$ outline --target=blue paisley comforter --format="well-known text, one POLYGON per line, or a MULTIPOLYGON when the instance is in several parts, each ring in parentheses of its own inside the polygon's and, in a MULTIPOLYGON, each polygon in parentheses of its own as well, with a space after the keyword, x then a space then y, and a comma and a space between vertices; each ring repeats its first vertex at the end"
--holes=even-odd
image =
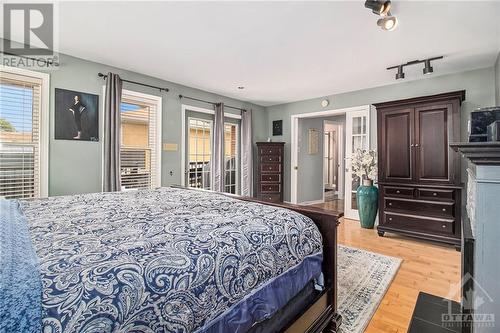
POLYGON ((311 279, 319 275, 321 263, 321 234, 310 219, 292 211, 238 200, 220 194, 169 188, 119 193, 102 193, 49 198, 22 203, 22 209, 28 221, 31 238, 40 263, 40 273, 42 284, 42 332, 245 332, 254 322, 263 320, 283 305, 311 279))

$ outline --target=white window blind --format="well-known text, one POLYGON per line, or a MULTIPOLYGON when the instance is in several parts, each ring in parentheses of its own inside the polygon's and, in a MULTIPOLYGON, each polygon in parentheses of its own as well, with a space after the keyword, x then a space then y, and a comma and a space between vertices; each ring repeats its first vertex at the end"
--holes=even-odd
POLYGON ((8 199, 21 198, 33 198, 40 197, 41 192, 40 179, 40 126, 42 79, 1 71, 0 73, 0 196, 8 199))
POLYGON ((159 177, 160 170, 158 166, 159 164, 159 147, 160 143, 158 139, 158 103, 143 96, 137 96, 128 94, 124 92, 122 97, 121 114, 122 131, 121 146, 121 181, 123 189, 129 189, 152 188, 160 186, 159 177))

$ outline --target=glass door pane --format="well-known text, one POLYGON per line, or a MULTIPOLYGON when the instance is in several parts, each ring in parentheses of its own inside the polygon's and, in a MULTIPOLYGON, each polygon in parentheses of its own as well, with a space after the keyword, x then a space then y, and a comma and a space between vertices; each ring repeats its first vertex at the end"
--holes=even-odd
POLYGON ((369 126, 368 122, 369 116, 369 109, 351 112, 346 114, 346 171, 346 185, 345 216, 351 219, 358 219, 356 191, 360 185, 361 181, 358 176, 352 173, 351 168, 351 155, 358 149, 369 149, 369 126))

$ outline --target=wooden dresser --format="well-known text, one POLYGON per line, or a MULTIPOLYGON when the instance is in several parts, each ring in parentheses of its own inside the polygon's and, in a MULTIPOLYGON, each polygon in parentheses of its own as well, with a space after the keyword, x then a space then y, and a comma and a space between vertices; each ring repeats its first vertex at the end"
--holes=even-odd
POLYGON ((260 200, 270 202, 283 202, 283 171, 284 149, 284 142, 257 142, 257 198, 260 200))
POLYGON ((380 210, 378 232, 381 237, 386 232, 395 232, 419 238, 438 241, 459 246, 461 241, 461 191, 459 155, 450 148, 449 144, 460 140, 460 106, 465 97, 465 90, 444 94, 376 104, 378 119, 378 153, 379 187, 380 192, 379 203, 380 210))

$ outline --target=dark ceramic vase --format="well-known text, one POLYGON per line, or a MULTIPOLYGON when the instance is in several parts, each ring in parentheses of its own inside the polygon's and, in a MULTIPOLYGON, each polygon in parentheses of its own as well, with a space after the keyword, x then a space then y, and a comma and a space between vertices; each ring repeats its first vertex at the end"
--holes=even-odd
POLYGON ((378 191, 377 187, 373 186, 373 180, 368 179, 364 179, 361 186, 358 187, 357 192, 357 205, 360 219, 360 223, 362 228, 373 229, 378 209, 378 191))

